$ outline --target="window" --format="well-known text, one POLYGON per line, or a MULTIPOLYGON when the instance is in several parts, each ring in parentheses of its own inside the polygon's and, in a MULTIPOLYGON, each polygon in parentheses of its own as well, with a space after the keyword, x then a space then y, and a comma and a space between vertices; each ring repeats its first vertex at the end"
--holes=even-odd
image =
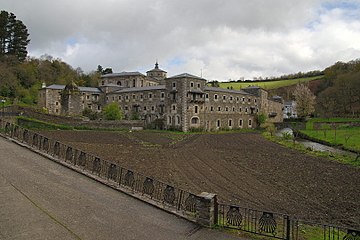
POLYGON ((149 99, 152 99, 152 95, 153 94, 149 93, 149 99))
POLYGON ((57 102, 55 102, 56 107, 58 105, 60 104, 57 102))
POLYGON ((251 101, 251 99, 249 97, 248 100, 249 104, 251 101))
POLYGON ((221 111, 221 107, 218 107, 218 111, 221 111))
POLYGON ((181 121, 179 120, 181 120, 179 116, 176 117, 177 121, 177 123, 179 126, 181 121))
POLYGON ((132 85, 134 86, 132 87, 136 87, 136 80, 134 78, 133 83, 132 85))
POLYGON ((240 106, 239 111, 240 112, 242 112, 242 108, 240 106))
POLYGON ((214 109, 212 105, 210 108, 210 111, 213 111, 214 109))
POLYGON ((121 101, 121 96, 118 96, 118 100, 121 101))
POLYGON ((218 99, 218 95, 216 93, 214 96, 214 100, 217 100, 218 99))
POLYGON ((254 103, 258 102, 256 101, 258 100, 254 99, 254 103))
POLYGON ((223 100, 226 100, 226 95, 223 95, 223 100))
POLYGON ((136 99, 136 95, 134 93, 132 96, 133 99, 136 99))
POLYGON ((176 82, 173 82, 172 85, 173 88, 176 88, 176 82))
POLYGON ((242 127, 243 125, 243 120, 241 118, 239 121, 239 127, 242 127))
POLYGON ((172 105, 172 110, 176 111, 174 110, 176 110, 176 105, 172 105))
POLYGON ((171 116, 169 116, 168 119, 168 123, 171 124, 172 120, 171 116))
POLYGON ((235 107, 234 108, 233 106, 232 111, 235 112, 235 107))
POLYGON ((250 118, 248 121, 248 126, 251 127, 252 125, 252 120, 250 118))
POLYGON ((121 86, 121 81, 119 81, 118 80, 117 85, 121 86))
MULTIPOLYGON (((89 94, 88 96, 87 94, 86 99, 89 100, 90 98, 89 94)), ((114 98, 113 97, 113 99, 114 99, 114 98)))
POLYGON ((225 111, 227 112, 228 111, 228 107, 225 107, 225 111))
POLYGON ((125 99, 128 100, 129 98, 128 94, 127 96, 126 94, 125 99))
POLYGON ((228 121, 228 126, 231 127, 232 127, 232 120, 230 118, 228 121))
POLYGON ((147 109, 147 107, 145 105, 143 109, 144 109, 145 112, 147 109))
POLYGON ((249 112, 248 111, 248 108, 245 108, 245 113, 249 112))
POLYGON ((155 109, 154 105, 153 107, 152 105, 151 110, 154 111, 155 109))
POLYGON ((104 85, 106 83, 103 81, 102 80, 101 85, 104 85))
POLYGON ((231 97, 230 95, 230 101, 234 100, 233 99, 232 95, 231 97))
POLYGON ((221 126, 221 122, 218 118, 216 125, 219 129, 221 126))
POLYGON ((198 124, 199 122, 199 118, 197 117, 193 117, 191 120, 191 124, 198 124))
POLYGON ((245 98, 243 96, 242 101, 245 102, 245 98))
POLYGON ((195 106, 194 108, 194 112, 197 113, 198 113, 198 106, 195 106))
POLYGON ((143 99, 143 94, 140 94, 140 99, 143 99))
POLYGON ((165 98, 165 93, 163 92, 161 92, 161 98, 165 98))
POLYGON ((192 81, 190 84, 191 89, 192 88, 194 87, 194 83, 192 81))
POLYGON ((200 84, 199 82, 197 85, 197 86, 199 89, 201 85, 200 84))
POLYGON ((209 98, 209 94, 206 94, 205 97, 207 100, 209 98))
POLYGON ((128 110, 128 106, 125 106, 125 110, 127 111, 128 110))

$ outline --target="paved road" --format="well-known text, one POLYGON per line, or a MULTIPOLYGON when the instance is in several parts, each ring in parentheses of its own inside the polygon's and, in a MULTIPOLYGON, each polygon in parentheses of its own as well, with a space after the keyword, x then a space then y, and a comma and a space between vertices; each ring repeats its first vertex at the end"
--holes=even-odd
POLYGON ((167 213, 122 193, 114 190, 49 160, 11 142, 0 137, 0 239, 59 239, 63 240, 70 239, 158 239, 240 239, 221 232, 204 228, 198 228, 195 224, 167 213))

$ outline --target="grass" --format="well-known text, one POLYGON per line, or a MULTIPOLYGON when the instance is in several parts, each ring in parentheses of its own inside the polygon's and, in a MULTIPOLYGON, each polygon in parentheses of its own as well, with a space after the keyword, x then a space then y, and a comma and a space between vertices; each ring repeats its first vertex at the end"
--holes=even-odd
POLYGON ((329 145, 342 146, 346 149, 352 150, 360 152, 360 127, 356 126, 350 126, 349 123, 356 123, 360 122, 360 119, 346 118, 315 118, 309 120, 306 124, 306 129, 300 131, 303 133, 312 138, 319 140, 324 141, 329 143, 329 145), (314 129, 314 123, 322 123, 320 129, 314 129), (337 123, 335 130, 333 123, 337 123))
POLYGON ((346 126, 340 127, 342 126, 336 128, 336 130, 332 128, 316 130, 315 129, 307 130, 302 130, 301 132, 309 136, 309 137, 317 139, 328 142, 332 145, 343 146, 344 148, 360 152, 360 127, 352 127, 346 126))
POLYGON ((344 164, 351 165, 356 167, 360 167, 360 161, 357 161, 352 157, 348 155, 337 154, 333 153, 317 151, 310 150, 306 148, 306 147, 299 143, 295 143, 291 140, 285 139, 283 137, 271 136, 268 132, 264 132, 263 135, 265 138, 271 141, 275 142, 288 148, 294 149, 303 153, 319 157, 322 157, 327 159, 333 161, 339 162, 344 164))
POLYGON ((220 85, 221 88, 231 88, 231 87, 236 90, 237 90, 248 87, 249 86, 258 86, 264 89, 273 89, 295 85, 299 83, 307 82, 315 80, 321 79, 324 77, 322 76, 315 76, 317 77, 300 78, 296 79, 280 80, 274 81, 268 80, 270 81, 256 82, 221 82, 220 85))
POLYGON ((17 116, 17 121, 20 126, 30 129, 45 130, 85 130, 106 131, 125 131, 128 129, 120 128, 94 128, 86 126, 73 126, 62 124, 55 124, 31 118, 20 116, 18 118, 17 116))
POLYGON ((360 122, 360 119, 354 118, 311 118, 313 119, 309 119, 306 124, 306 129, 308 130, 312 130, 313 128, 313 123, 319 123, 317 122, 326 123, 338 123, 345 122, 343 123, 356 122, 360 122))

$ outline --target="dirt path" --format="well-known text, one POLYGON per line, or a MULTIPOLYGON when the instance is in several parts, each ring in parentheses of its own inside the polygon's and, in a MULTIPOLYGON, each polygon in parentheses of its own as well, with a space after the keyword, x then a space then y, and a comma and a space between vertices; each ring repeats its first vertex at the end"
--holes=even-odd
POLYGON ((247 207, 290 214, 305 219, 330 223, 351 225, 360 228, 360 169, 324 159, 311 156, 288 149, 263 139, 261 135, 253 133, 204 134, 188 135, 152 132, 120 133, 109 132, 65 131, 56 131, 43 133, 49 136, 76 146, 81 149, 117 163, 125 168, 129 168, 196 193, 204 191, 217 193, 221 202, 229 202, 247 207))

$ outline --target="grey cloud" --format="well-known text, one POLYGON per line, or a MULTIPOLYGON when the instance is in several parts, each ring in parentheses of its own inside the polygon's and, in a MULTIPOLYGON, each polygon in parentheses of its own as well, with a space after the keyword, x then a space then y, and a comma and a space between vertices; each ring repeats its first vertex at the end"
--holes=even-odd
POLYGON ((14 0, 3 0, 3 8, 12 12, 28 26, 31 36, 30 53, 38 56, 45 53, 62 58, 75 67, 79 66, 87 71, 95 69, 97 65, 111 66, 117 71, 142 69, 146 66, 152 67, 156 58, 171 75, 187 71, 199 75, 201 68, 206 76, 224 80, 241 76, 250 77, 260 75, 267 76, 300 71, 306 71, 324 67, 338 60, 349 60, 358 54, 360 46, 353 41, 360 33, 359 20, 350 18, 345 14, 322 8, 322 3, 335 0, 285 0, 228 0, 224 1, 208 0, 191 1, 187 0, 123 0, 119 1, 111 0, 98 1, 92 0, 67 0, 57 1, 35 0, 30 1, 14 0), (338 31, 344 36, 335 38, 331 35, 338 31), (183 59, 180 63, 174 64, 171 59, 183 59), (76 39, 70 44, 66 41, 76 39))

